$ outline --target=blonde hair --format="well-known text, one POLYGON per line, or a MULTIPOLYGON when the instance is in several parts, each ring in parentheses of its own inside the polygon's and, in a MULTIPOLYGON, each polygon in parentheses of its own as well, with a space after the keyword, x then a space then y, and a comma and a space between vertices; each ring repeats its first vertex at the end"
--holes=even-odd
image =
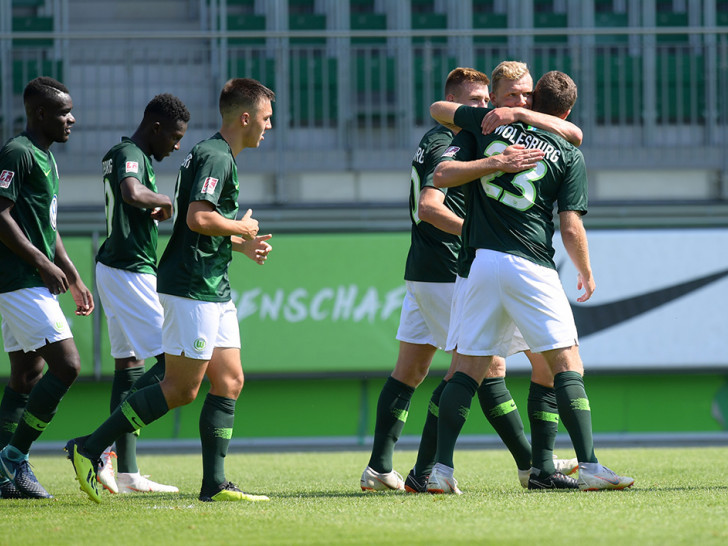
POLYGON ((497 83, 501 80, 508 80, 513 81, 517 80, 530 73, 526 63, 518 61, 503 61, 495 67, 491 75, 491 88, 494 93, 496 91, 497 83))
POLYGON ((457 67, 448 74, 445 84, 445 95, 456 94, 456 89, 465 82, 474 83, 478 83, 483 85, 487 85, 491 82, 486 74, 472 68, 462 67, 457 67))

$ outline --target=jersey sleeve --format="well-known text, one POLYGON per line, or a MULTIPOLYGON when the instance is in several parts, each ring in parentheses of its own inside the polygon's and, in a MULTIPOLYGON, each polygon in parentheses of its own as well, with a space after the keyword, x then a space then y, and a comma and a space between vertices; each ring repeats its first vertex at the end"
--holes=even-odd
POLYGON ((454 138, 449 146, 443 153, 439 161, 449 161, 453 160, 462 161, 471 161, 477 159, 477 141, 474 135, 467 131, 460 131, 454 138))
MULTIPOLYGON (((428 148, 424 164, 424 176, 422 179, 421 188, 428 187, 435 188, 433 179, 433 174, 443 155, 443 154, 448 148, 452 140, 449 135, 441 134, 438 138, 434 140, 428 148)), ((444 193, 447 193, 446 188, 436 188, 444 193)))
POLYGON ((224 183, 230 175, 231 171, 231 167, 229 159, 211 154, 206 154, 198 159, 195 170, 190 193, 190 202, 199 201, 208 201, 215 205, 219 203, 224 183))
POLYGON ((576 211, 586 214, 588 206, 588 184, 586 168, 584 158, 580 150, 574 149, 566 166, 566 172, 561 184, 557 199, 558 205, 558 212, 571 211, 576 211))
POLYGON ((117 151, 113 159, 113 163, 116 177, 119 183, 126 178, 134 178, 143 184, 144 180, 143 174, 145 164, 142 151, 128 146, 117 151))
POLYGON ((462 105, 456 111, 454 117, 454 124, 462 129, 478 134, 482 134, 481 124, 485 116, 491 109, 487 108, 462 105))
POLYGON ((31 150, 19 146, 15 146, 11 144, 3 148, 0 152, 0 196, 4 197, 14 202, 16 202, 20 190, 20 186, 31 171, 33 163, 33 159, 31 150))

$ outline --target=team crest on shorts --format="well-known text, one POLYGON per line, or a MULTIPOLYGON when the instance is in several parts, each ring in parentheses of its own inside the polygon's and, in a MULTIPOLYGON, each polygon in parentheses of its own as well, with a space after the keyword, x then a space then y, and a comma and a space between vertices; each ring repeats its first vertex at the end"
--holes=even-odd
POLYGON ((199 353, 200 353, 205 350, 206 344, 206 340, 203 338, 197 338, 193 343, 193 348, 199 353))
POLYGON ((201 193, 206 194, 213 194, 218 182, 218 178, 207 177, 204 181, 202 188, 201 193))
POLYGON ((4 189, 9 187, 15 174, 13 171, 3 170, 0 174, 0 188, 4 189))
POLYGON ((125 172, 130 172, 137 173, 139 172, 138 163, 139 162, 131 161, 127 161, 125 164, 125 172))

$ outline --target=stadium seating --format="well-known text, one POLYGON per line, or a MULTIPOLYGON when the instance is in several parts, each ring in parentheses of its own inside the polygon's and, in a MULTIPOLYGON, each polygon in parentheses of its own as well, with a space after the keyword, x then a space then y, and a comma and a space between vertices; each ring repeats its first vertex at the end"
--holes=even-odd
MULTIPOLYGON (((266 19, 265 15, 251 14, 240 15, 227 15, 227 27, 229 31, 252 31, 258 32, 266 30, 266 19)), ((260 45, 265 44, 265 38, 231 38, 227 41, 229 45, 260 45)))
MULTIPOLYGON (((350 28, 355 31, 366 30, 381 30, 383 31, 387 29, 387 18, 386 14, 374 13, 366 13, 352 12, 350 15, 350 28)), ((380 37, 366 36, 368 37, 355 37, 351 39, 351 44, 386 44, 387 39, 384 36, 380 37)))
MULTIPOLYGON (((474 29, 505 29, 508 27, 507 18, 507 14, 503 13, 485 12, 478 12, 474 11, 472 19, 472 25, 474 29)), ((508 40, 508 36, 483 35, 485 36, 474 36, 473 40, 474 44, 507 44, 508 40)))
POLYGON ((635 57, 624 47, 596 47, 594 68, 596 79, 595 93, 596 119, 598 123, 623 124, 638 121, 641 110, 642 98, 641 92, 632 92, 636 89, 639 91, 642 71, 641 57, 635 57))
POLYGON ((535 12, 533 19, 533 25, 535 29, 544 28, 563 28, 565 33, 557 35, 534 36, 534 44, 564 44, 568 42, 567 17, 567 13, 543 12, 535 12))
POLYGON ((327 57, 319 50, 302 50, 298 52, 292 51, 290 59, 290 79, 291 83, 290 110, 293 125, 318 126, 333 123, 336 119, 338 99, 337 78, 337 59, 327 57))
MULTIPOLYGON (((52 17, 47 17, 36 16, 32 17, 12 17, 12 28, 13 32, 52 32, 54 29, 54 22, 52 17)), ((13 39, 13 47, 53 47, 53 39, 49 38, 35 38, 31 39, 13 39)))

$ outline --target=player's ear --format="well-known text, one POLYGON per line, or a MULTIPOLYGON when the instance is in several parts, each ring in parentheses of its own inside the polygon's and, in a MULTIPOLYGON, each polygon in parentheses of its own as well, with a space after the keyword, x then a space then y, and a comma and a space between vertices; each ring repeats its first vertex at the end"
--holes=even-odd
POLYGON ((247 126, 250 120, 250 115, 248 112, 244 112, 240 117, 240 121, 242 126, 247 126))
POLYGON ((156 121, 152 123, 151 128, 152 133, 156 135, 157 133, 158 135, 161 130, 161 123, 158 121, 156 121))

